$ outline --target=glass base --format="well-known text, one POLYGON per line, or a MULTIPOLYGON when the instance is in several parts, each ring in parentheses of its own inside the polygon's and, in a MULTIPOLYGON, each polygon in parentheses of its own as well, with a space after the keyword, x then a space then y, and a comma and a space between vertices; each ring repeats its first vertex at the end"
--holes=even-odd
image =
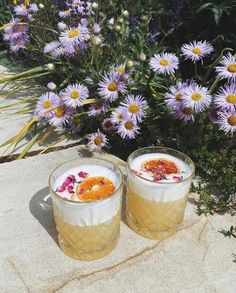
POLYGON ((174 201, 164 202, 159 202, 151 200, 147 200, 135 193, 128 187, 127 194, 127 207, 126 216, 127 222, 129 226, 133 231, 142 236, 147 238, 152 239, 162 240, 170 237, 177 232, 179 227, 183 220, 185 207, 186 206, 187 198, 186 196, 180 199, 174 201))
POLYGON ((70 257, 74 259, 81 260, 86 260, 86 261, 99 259, 107 255, 114 249, 117 244, 119 239, 120 223, 120 215, 116 215, 112 220, 98 225, 92 226, 84 226, 72 225, 64 221, 59 217, 55 216, 57 227, 59 244, 64 253, 70 257))

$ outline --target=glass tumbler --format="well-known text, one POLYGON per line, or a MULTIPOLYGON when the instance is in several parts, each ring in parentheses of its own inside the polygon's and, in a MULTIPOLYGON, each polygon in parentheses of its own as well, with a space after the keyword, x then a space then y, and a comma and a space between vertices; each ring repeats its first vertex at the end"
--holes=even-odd
MULTIPOLYGON (((64 253, 73 258, 80 260, 94 260, 104 257, 112 251, 118 242, 120 229, 121 209, 121 204, 123 188, 123 176, 119 168, 111 162, 102 159, 92 158, 80 158, 75 160, 69 161, 57 167, 52 173, 49 179, 49 186, 53 204, 53 209, 58 235, 59 244, 64 253), (113 193, 106 198, 93 201, 74 201, 63 197, 54 190, 56 190, 55 183, 58 177, 60 176, 70 169, 76 167, 80 167, 81 165, 102 166, 115 174, 116 187, 113 193)), ((103 174, 96 174, 99 176, 103 174)))
POLYGON ((191 159, 184 154, 173 149, 162 147, 146 147, 135 151, 128 157, 127 166, 127 182, 126 205, 126 217, 129 227, 138 234, 151 239, 165 239, 176 233, 180 224, 182 223, 187 200, 195 170, 195 166, 191 159), (147 172, 148 177, 143 176, 142 171, 147 172), (171 172, 178 172, 178 174, 171 174, 171 172), (165 171, 170 174, 166 176, 165 171), (142 168, 137 170, 138 166, 142 168))

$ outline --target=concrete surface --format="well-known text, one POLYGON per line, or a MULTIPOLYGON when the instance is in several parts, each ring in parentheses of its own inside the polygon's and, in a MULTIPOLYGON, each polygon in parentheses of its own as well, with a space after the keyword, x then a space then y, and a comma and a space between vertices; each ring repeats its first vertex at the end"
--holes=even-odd
MULTIPOLYGON (((137 235, 122 222, 121 227, 121 237, 117 248, 108 256, 103 259, 92 262, 82 262, 71 259, 62 253, 57 244, 55 227, 47 183, 48 177, 53 168, 64 161, 86 155, 87 152, 80 148, 73 148, 0 165, 0 184, 1 188, 0 215, 0 293, 48 292, 113 293, 140 293, 174 293, 178 292, 185 293, 236 293, 236 260, 233 255, 236 251, 235 239, 226 238, 218 231, 222 229, 228 229, 232 224, 236 224, 235 219, 227 215, 223 216, 218 215, 207 217, 203 216, 199 217, 194 212, 195 206, 188 203, 184 222, 179 232, 172 238, 161 241, 148 240, 137 235)), ((108 159, 115 161, 125 171, 125 163, 119 159, 109 155, 103 155, 108 159)))

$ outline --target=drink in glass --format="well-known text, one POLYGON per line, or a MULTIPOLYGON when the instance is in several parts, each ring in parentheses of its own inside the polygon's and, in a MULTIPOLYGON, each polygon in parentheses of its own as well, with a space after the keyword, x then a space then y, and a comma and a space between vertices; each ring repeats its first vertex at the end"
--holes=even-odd
POLYGON ((52 196, 54 216, 58 233, 59 244, 62 250, 68 255, 73 258, 81 260, 92 260, 100 258, 108 254, 113 250, 117 243, 119 238, 119 234, 121 213, 121 203, 123 187, 123 180, 121 170, 110 162, 105 160, 93 158, 83 158, 68 162, 56 168, 51 175, 49 181, 50 191, 52 196))
POLYGON ((195 168, 192 160, 182 153, 172 149, 161 147, 149 147, 137 150, 129 156, 127 164, 128 173, 126 203, 127 203, 126 216, 128 224, 135 232, 145 237, 152 239, 165 239, 176 233, 177 229, 183 220, 187 199, 190 189, 195 168))

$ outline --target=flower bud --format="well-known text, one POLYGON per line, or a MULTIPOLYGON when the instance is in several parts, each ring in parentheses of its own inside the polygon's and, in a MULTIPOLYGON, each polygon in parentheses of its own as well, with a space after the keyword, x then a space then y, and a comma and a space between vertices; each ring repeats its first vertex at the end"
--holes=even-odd
POLYGON ((46 66, 49 71, 51 71, 55 70, 55 65, 52 63, 48 63, 46 66))
POLYGON ((148 15, 142 15, 141 18, 141 20, 146 21, 148 21, 149 17, 148 15))
POLYGON ((142 53, 140 53, 139 58, 141 61, 145 61, 147 56, 146 57, 146 53, 145 55, 142 51, 142 53))
POLYGON ((40 3, 39 2, 38 6, 40 9, 44 9, 45 8, 44 4, 40 3))
POLYGON ((120 32, 121 30, 121 26, 119 25, 117 25, 114 27, 115 31, 120 32))
POLYGON ((111 18, 111 20, 110 18, 108 22, 110 25, 114 25, 114 18, 111 18))
POLYGON ((95 10, 99 9, 98 8, 98 4, 95 2, 92 3, 92 8, 95 10))
POLYGON ((134 66, 134 62, 132 60, 128 60, 126 64, 127 68, 132 68, 134 66))
POLYGON ((100 45, 102 41, 100 37, 96 36, 93 36, 91 39, 92 44, 96 46, 99 46, 100 45))
POLYGON ((124 24, 124 18, 123 17, 119 17, 118 19, 118 23, 122 24, 123 22, 124 24))
POLYGON ((129 12, 126 10, 125 9, 122 13, 124 17, 128 17, 129 16, 129 12))

